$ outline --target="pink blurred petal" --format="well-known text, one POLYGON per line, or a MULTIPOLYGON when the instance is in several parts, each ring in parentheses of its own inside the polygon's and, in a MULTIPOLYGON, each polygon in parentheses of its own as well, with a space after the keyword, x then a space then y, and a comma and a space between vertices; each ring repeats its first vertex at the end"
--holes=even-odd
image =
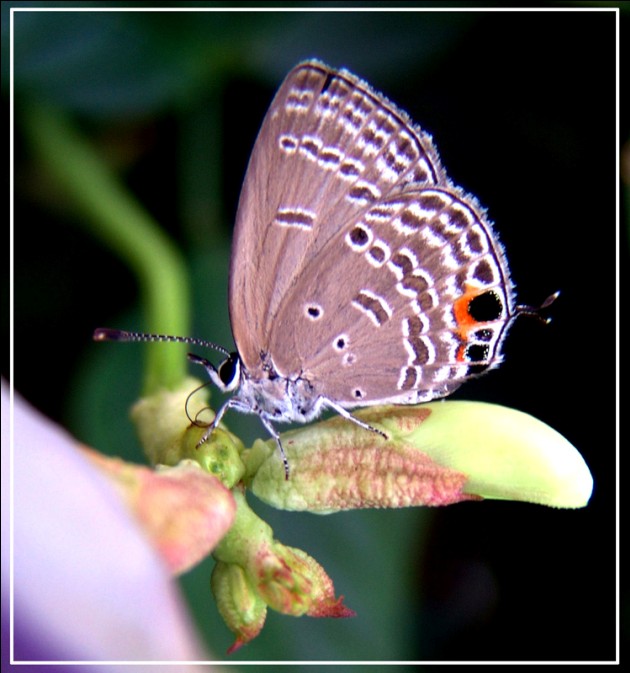
MULTIPOLYGON (((44 658, 50 660, 182 661, 204 659, 204 653, 192 626, 177 588, 164 565, 112 486, 86 459, 71 436, 42 416, 16 395, 14 415, 14 619, 16 659, 44 658)), ((8 433, 10 420, 8 387, 2 382, 3 517, 2 572, 3 612, 9 584, 9 547, 5 539, 6 457, 10 450, 8 433)))

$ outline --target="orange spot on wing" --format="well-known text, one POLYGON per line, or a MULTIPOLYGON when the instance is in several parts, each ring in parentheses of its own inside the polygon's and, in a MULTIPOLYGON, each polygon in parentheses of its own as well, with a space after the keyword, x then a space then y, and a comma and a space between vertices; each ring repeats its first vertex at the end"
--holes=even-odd
POLYGON ((485 291, 480 290, 476 288, 473 289, 467 288, 466 292, 460 297, 454 301, 453 312, 458 328, 457 333, 462 342, 457 351, 456 358, 457 362, 466 362, 465 352, 468 344, 468 335, 469 331, 476 328, 480 323, 472 317, 469 311, 469 305, 474 299, 485 291))

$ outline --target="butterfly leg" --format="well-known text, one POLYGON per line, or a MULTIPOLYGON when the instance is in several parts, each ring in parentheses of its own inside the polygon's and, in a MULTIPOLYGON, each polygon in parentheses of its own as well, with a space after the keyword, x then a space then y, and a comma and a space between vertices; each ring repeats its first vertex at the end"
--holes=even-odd
MULTIPOLYGON (((236 397, 230 399, 222 405, 216 413, 214 419, 208 426, 197 444, 197 448, 206 442, 220 422, 226 411, 231 408, 244 413, 252 413, 252 409, 243 404, 244 403, 236 397)), ((285 475, 285 479, 289 480, 289 464, 279 434, 275 428, 265 415, 258 413, 259 418, 263 424, 275 441, 280 451, 283 463, 285 475)))
POLYGON ((383 438, 388 439, 388 435, 383 431, 368 424, 354 416, 347 410, 334 402, 330 400, 326 399, 323 405, 333 410, 343 417, 361 427, 367 430, 381 435, 383 438))
POLYGON ((238 402, 232 398, 222 405, 216 413, 214 419, 207 427, 204 433, 197 444, 197 449, 206 442, 216 427, 217 427, 226 411, 232 407, 238 407, 238 402))
POLYGON ((280 452, 283 463, 285 475, 285 480, 289 481, 289 463, 282 444, 280 438, 279 434, 275 428, 265 415, 258 413, 259 417, 261 421, 270 434, 275 440, 277 445, 280 452))

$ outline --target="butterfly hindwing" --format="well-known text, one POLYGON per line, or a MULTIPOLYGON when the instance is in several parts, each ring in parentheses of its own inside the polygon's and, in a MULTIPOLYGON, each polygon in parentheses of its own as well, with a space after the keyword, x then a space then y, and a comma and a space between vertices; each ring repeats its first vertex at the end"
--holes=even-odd
POLYGON ((279 372, 296 371, 309 380, 318 393, 344 406, 381 402, 418 402, 447 394, 465 379, 501 362, 500 346, 512 316, 512 296, 506 261, 491 227, 475 200, 455 187, 419 187, 411 185, 394 197, 378 202, 350 222, 344 223, 334 237, 303 266, 295 284, 283 298, 271 334, 270 349, 279 372))

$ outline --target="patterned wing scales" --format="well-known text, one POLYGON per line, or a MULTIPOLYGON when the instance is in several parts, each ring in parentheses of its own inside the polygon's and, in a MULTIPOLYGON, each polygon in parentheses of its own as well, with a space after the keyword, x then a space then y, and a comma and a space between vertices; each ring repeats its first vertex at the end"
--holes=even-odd
POLYGON ((282 84, 269 109, 254 147, 241 195, 235 228, 230 276, 230 315, 234 337, 243 363, 251 373, 261 366, 260 351, 270 351, 273 334, 277 337, 281 303, 294 294, 295 284, 303 284, 302 276, 323 253, 335 245, 348 223, 358 221, 373 205, 401 192, 410 184, 432 185, 444 182, 446 178, 429 136, 413 125, 409 118, 363 82, 347 71, 335 71, 318 62, 307 62, 293 69, 282 84))
POLYGON ((360 215, 340 226, 337 232, 305 266, 292 289, 283 298, 272 329, 270 348, 280 374, 299 373, 310 381, 318 393, 346 407, 379 402, 416 403, 448 394, 467 378, 501 362, 500 346, 513 313, 512 290, 503 253, 481 208, 469 197, 453 186, 425 187, 410 186, 394 197, 377 202, 360 215))

